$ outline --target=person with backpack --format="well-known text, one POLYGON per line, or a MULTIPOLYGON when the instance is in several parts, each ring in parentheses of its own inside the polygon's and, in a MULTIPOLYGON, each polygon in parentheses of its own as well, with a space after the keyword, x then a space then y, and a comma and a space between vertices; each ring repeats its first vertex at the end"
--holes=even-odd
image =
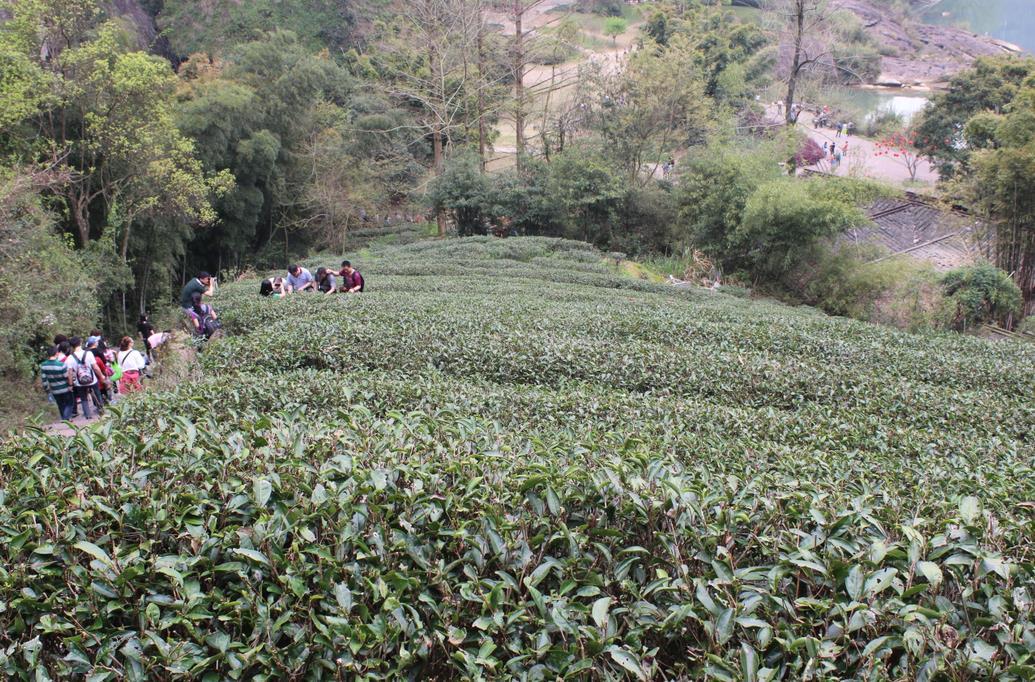
POLYGON ((50 348, 47 359, 40 365, 40 374, 42 383, 47 392, 53 399, 58 408, 61 420, 66 421, 72 419, 73 409, 75 400, 70 375, 68 368, 61 359, 61 348, 56 345, 50 348))
MULTIPOLYGON (((91 418, 90 402, 95 399, 98 382, 97 378, 101 373, 101 369, 98 365, 95 357, 91 352, 82 348, 82 338, 73 336, 69 341, 70 351, 65 360, 65 364, 69 369, 73 382, 74 402, 82 406, 81 411, 82 416, 87 419, 91 418)), ((102 412, 102 406, 99 402, 95 405, 98 417, 102 412)))
POLYGON ((146 366, 146 360, 142 354, 133 348, 134 341, 131 337, 125 336, 120 340, 119 351, 116 355, 116 360, 122 371, 122 377, 119 383, 120 395, 142 390, 142 385, 140 381, 140 377, 146 366))
POLYGON ((114 368, 110 365, 114 360, 114 355, 107 347, 101 333, 97 332, 87 340, 86 349, 94 355, 95 360, 101 371, 98 375, 98 381, 96 396, 106 404, 112 404, 116 388, 112 379, 114 375, 114 368))
POLYGON ((212 307, 202 302, 201 294, 196 293, 193 298, 192 302, 192 306, 188 313, 194 327, 195 336, 202 337, 207 340, 211 338, 217 331, 221 329, 221 325, 218 321, 218 316, 212 307))

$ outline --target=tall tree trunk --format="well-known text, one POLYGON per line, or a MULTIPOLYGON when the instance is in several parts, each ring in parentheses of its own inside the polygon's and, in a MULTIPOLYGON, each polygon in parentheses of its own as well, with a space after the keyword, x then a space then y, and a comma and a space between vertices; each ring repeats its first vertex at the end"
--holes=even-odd
POLYGON ((124 264, 128 261, 128 249, 132 220, 127 220, 122 236, 120 247, 120 256, 124 264))
POLYGON ((73 200, 73 214, 79 240, 79 244, 81 248, 85 248, 88 244, 90 240, 90 229, 88 212, 89 208, 88 203, 85 199, 80 198, 73 200))
POLYGON ((798 116, 794 111, 797 82, 801 68, 802 46, 805 28, 806 8, 806 0, 793 0, 793 18, 795 26, 794 37, 794 47, 791 68, 788 81, 787 94, 785 104, 785 118, 787 126, 792 126, 796 124, 798 116))
POLYGON ((524 83, 525 67, 523 17, 525 10, 522 0, 514 0, 513 5, 515 28, 513 48, 513 69, 515 81, 515 94, 514 115, 517 163, 517 169, 521 169, 525 148, 524 128, 525 124, 524 103, 524 83))
MULTIPOLYGON (((444 165, 443 156, 443 143, 441 125, 436 122, 433 132, 434 170, 436 177, 442 174, 444 165)), ((441 208, 436 210, 436 220, 438 227, 438 233, 440 237, 445 236, 446 230, 446 222, 443 210, 441 208)))
POLYGON ((478 135, 479 147, 480 169, 483 175, 486 171, 487 161, 486 155, 487 145, 487 133, 485 119, 485 110, 484 91, 486 80, 484 42, 484 19, 482 2, 478 0, 477 55, 478 62, 477 66, 478 74, 477 98, 478 135))

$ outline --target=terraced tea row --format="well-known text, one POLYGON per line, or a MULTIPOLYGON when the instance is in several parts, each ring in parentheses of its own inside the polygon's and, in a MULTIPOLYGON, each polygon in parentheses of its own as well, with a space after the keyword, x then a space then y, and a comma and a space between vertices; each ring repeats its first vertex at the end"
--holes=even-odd
POLYGON ((368 294, 259 300, 253 281, 228 286, 216 301, 230 336, 203 351, 204 377, 124 405, 107 423, 68 442, 33 433, 0 446, 0 537, 6 540, 0 578, 0 667, 9 677, 116 679, 677 679, 1029 679, 1035 672, 1035 551, 1030 530, 1035 519, 1035 352, 958 337, 917 337, 762 302, 663 287, 620 277, 598 253, 570 241, 476 239, 375 249, 364 254, 368 294))

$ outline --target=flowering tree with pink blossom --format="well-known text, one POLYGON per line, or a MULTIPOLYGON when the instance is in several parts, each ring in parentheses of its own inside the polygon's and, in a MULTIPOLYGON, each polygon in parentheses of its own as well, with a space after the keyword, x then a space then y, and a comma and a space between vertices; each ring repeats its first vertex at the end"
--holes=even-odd
POLYGON ((888 157, 894 159, 903 165, 909 173, 911 181, 915 181, 921 157, 916 145, 916 133, 912 131, 890 133, 876 140, 874 157, 888 157))

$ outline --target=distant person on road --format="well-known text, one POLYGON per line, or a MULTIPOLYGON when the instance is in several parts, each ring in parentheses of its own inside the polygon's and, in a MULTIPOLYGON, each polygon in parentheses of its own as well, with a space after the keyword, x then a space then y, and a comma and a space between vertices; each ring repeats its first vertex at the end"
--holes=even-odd
POLYGON ((847 141, 843 143, 842 148, 842 155, 843 157, 847 157, 849 148, 849 145, 847 141))
POLYGON ((318 268, 316 278, 318 290, 326 295, 337 293, 337 284, 335 275, 332 271, 325 267, 318 268))
POLYGON ((364 291, 365 281, 361 274, 352 265, 349 260, 344 260, 339 274, 343 279, 343 283, 341 289, 341 293, 361 293, 364 291))
POLYGON ((306 291, 316 292, 316 281, 310 271, 295 264, 288 266, 288 278, 287 276, 288 293, 306 291))
POLYGON ((119 351, 116 355, 116 359, 123 372, 119 385, 119 394, 126 394, 142 390, 140 378, 146 367, 146 359, 141 353, 133 348, 134 342, 130 336, 125 336, 120 340, 119 351))
POLYGON ((194 295, 198 294, 202 296, 212 296, 214 291, 214 280, 209 273, 202 271, 193 279, 186 284, 181 291, 180 300, 181 309, 187 310, 192 307, 192 300, 194 295))
POLYGON ((60 419, 64 421, 72 419, 75 400, 72 384, 72 377, 69 369, 62 360, 63 354, 60 347, 56 345, 49 349, 48 358, 40 366, 41 381, 45 389, 53 399, 58 408, 60 419))

